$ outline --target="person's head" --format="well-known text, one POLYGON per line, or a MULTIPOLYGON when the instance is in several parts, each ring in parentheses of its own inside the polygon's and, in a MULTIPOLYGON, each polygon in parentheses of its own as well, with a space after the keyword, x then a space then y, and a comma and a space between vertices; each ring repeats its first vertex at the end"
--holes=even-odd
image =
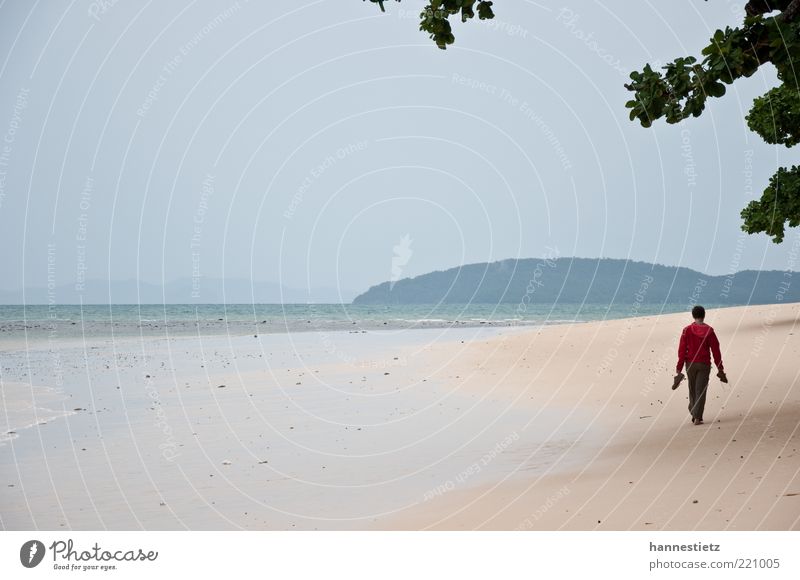
POLYGON ((705 317, 705 308, 699 305, 695 305, 692 310, 692 316, 696 321, 703 322, 705 317))

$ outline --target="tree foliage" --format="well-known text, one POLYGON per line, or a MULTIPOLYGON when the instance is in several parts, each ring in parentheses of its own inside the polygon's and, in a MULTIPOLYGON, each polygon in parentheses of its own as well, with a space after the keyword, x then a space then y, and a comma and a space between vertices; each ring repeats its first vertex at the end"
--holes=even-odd
MULTIPOLYGON (((420 30, 426 32, 440 49, 445 49, 455 41, 450 18, 454 16, 460 16, 462 23, 472 19, 477 15, 480 20, 494 19, 494 13, 492 8, 493 2, 486 0, 429 0, 420 13, 420 30)), ((369 0, 379 5, 381 10, 385 11, 384 3, 389 0, 369 0)))
MULTIPOLYGON (((726 86, 743 77, 750 77, 762 65, 770 63, 775 67, 780 85, 755 100, 746 119, 749 128, 761 136, 767 143, 794 146, 800 142, 800 95, 795 64, 800 62, 800 0, 754 0, 746 4, 744 21, 740 27, 716 31, 709 44, 702 51, 702 61, 691 56, 678 58, 662 68, 663 72, 653 70, 648 63, 643 70, 630 73, 631 82, 625 87, 635 94, 626 104, 630 111, 630 118, 649 128, 656 119, 664 118, 667 123, 678 123, 686 118, 702 115, 709 97, 722 97, 726 92, 726 86)), ((742 210, 743 230, 749 233, 766 233, 777 243, 783 242, 786 225, 793 227, 800 225, 800 166, 779 169, 771 179, 760 200, 753 200, 742 210)))

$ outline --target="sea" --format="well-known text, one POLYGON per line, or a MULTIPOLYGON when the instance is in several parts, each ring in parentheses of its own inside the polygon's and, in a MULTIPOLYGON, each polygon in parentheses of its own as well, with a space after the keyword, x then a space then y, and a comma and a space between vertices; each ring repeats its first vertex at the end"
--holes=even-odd
POLYGON ((401 329, 538 326, 672 313, 690 310, 691 304, 650 304, 638 303, 622 305, 594 304, 521 305, 517 304, 474 304, 398 305, 305 304, 197 304, 81 305, 0 305, 0 338, 74 337, 109 336, 177 336, 188 335, 290 333, 316 331, 364 332, 401 329))

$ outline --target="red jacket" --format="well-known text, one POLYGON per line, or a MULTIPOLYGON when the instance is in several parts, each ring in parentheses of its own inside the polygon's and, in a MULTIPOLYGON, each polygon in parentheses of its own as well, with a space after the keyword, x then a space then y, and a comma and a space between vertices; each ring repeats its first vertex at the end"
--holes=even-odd
POLYGON ((692 323, 684 328, 681 335, 678 351, 677 373, 681 373, 684 363, 699 362, 711 364, 711 353, 713 353, 714 361, 719 370, 723 370, 723 365, 720 350, 719 342, 714 330, 711 326, 704 324, 692 323))

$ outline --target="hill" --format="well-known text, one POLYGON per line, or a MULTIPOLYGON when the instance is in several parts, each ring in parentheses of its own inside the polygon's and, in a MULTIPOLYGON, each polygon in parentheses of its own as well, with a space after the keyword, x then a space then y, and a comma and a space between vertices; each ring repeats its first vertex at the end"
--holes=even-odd
POLYGON ((728 275, 710 276, 691 269, 617 259, 566 258, 546 259, 532 258, 473 264, 374 286, 354 299, 353 304, 406 304, 469 303, 572 304, 576 303, 609 304, 705 303, 719 305, 763 304, 800 301, 800 279, 793 282, 796 272, 747 270, 728 275))

